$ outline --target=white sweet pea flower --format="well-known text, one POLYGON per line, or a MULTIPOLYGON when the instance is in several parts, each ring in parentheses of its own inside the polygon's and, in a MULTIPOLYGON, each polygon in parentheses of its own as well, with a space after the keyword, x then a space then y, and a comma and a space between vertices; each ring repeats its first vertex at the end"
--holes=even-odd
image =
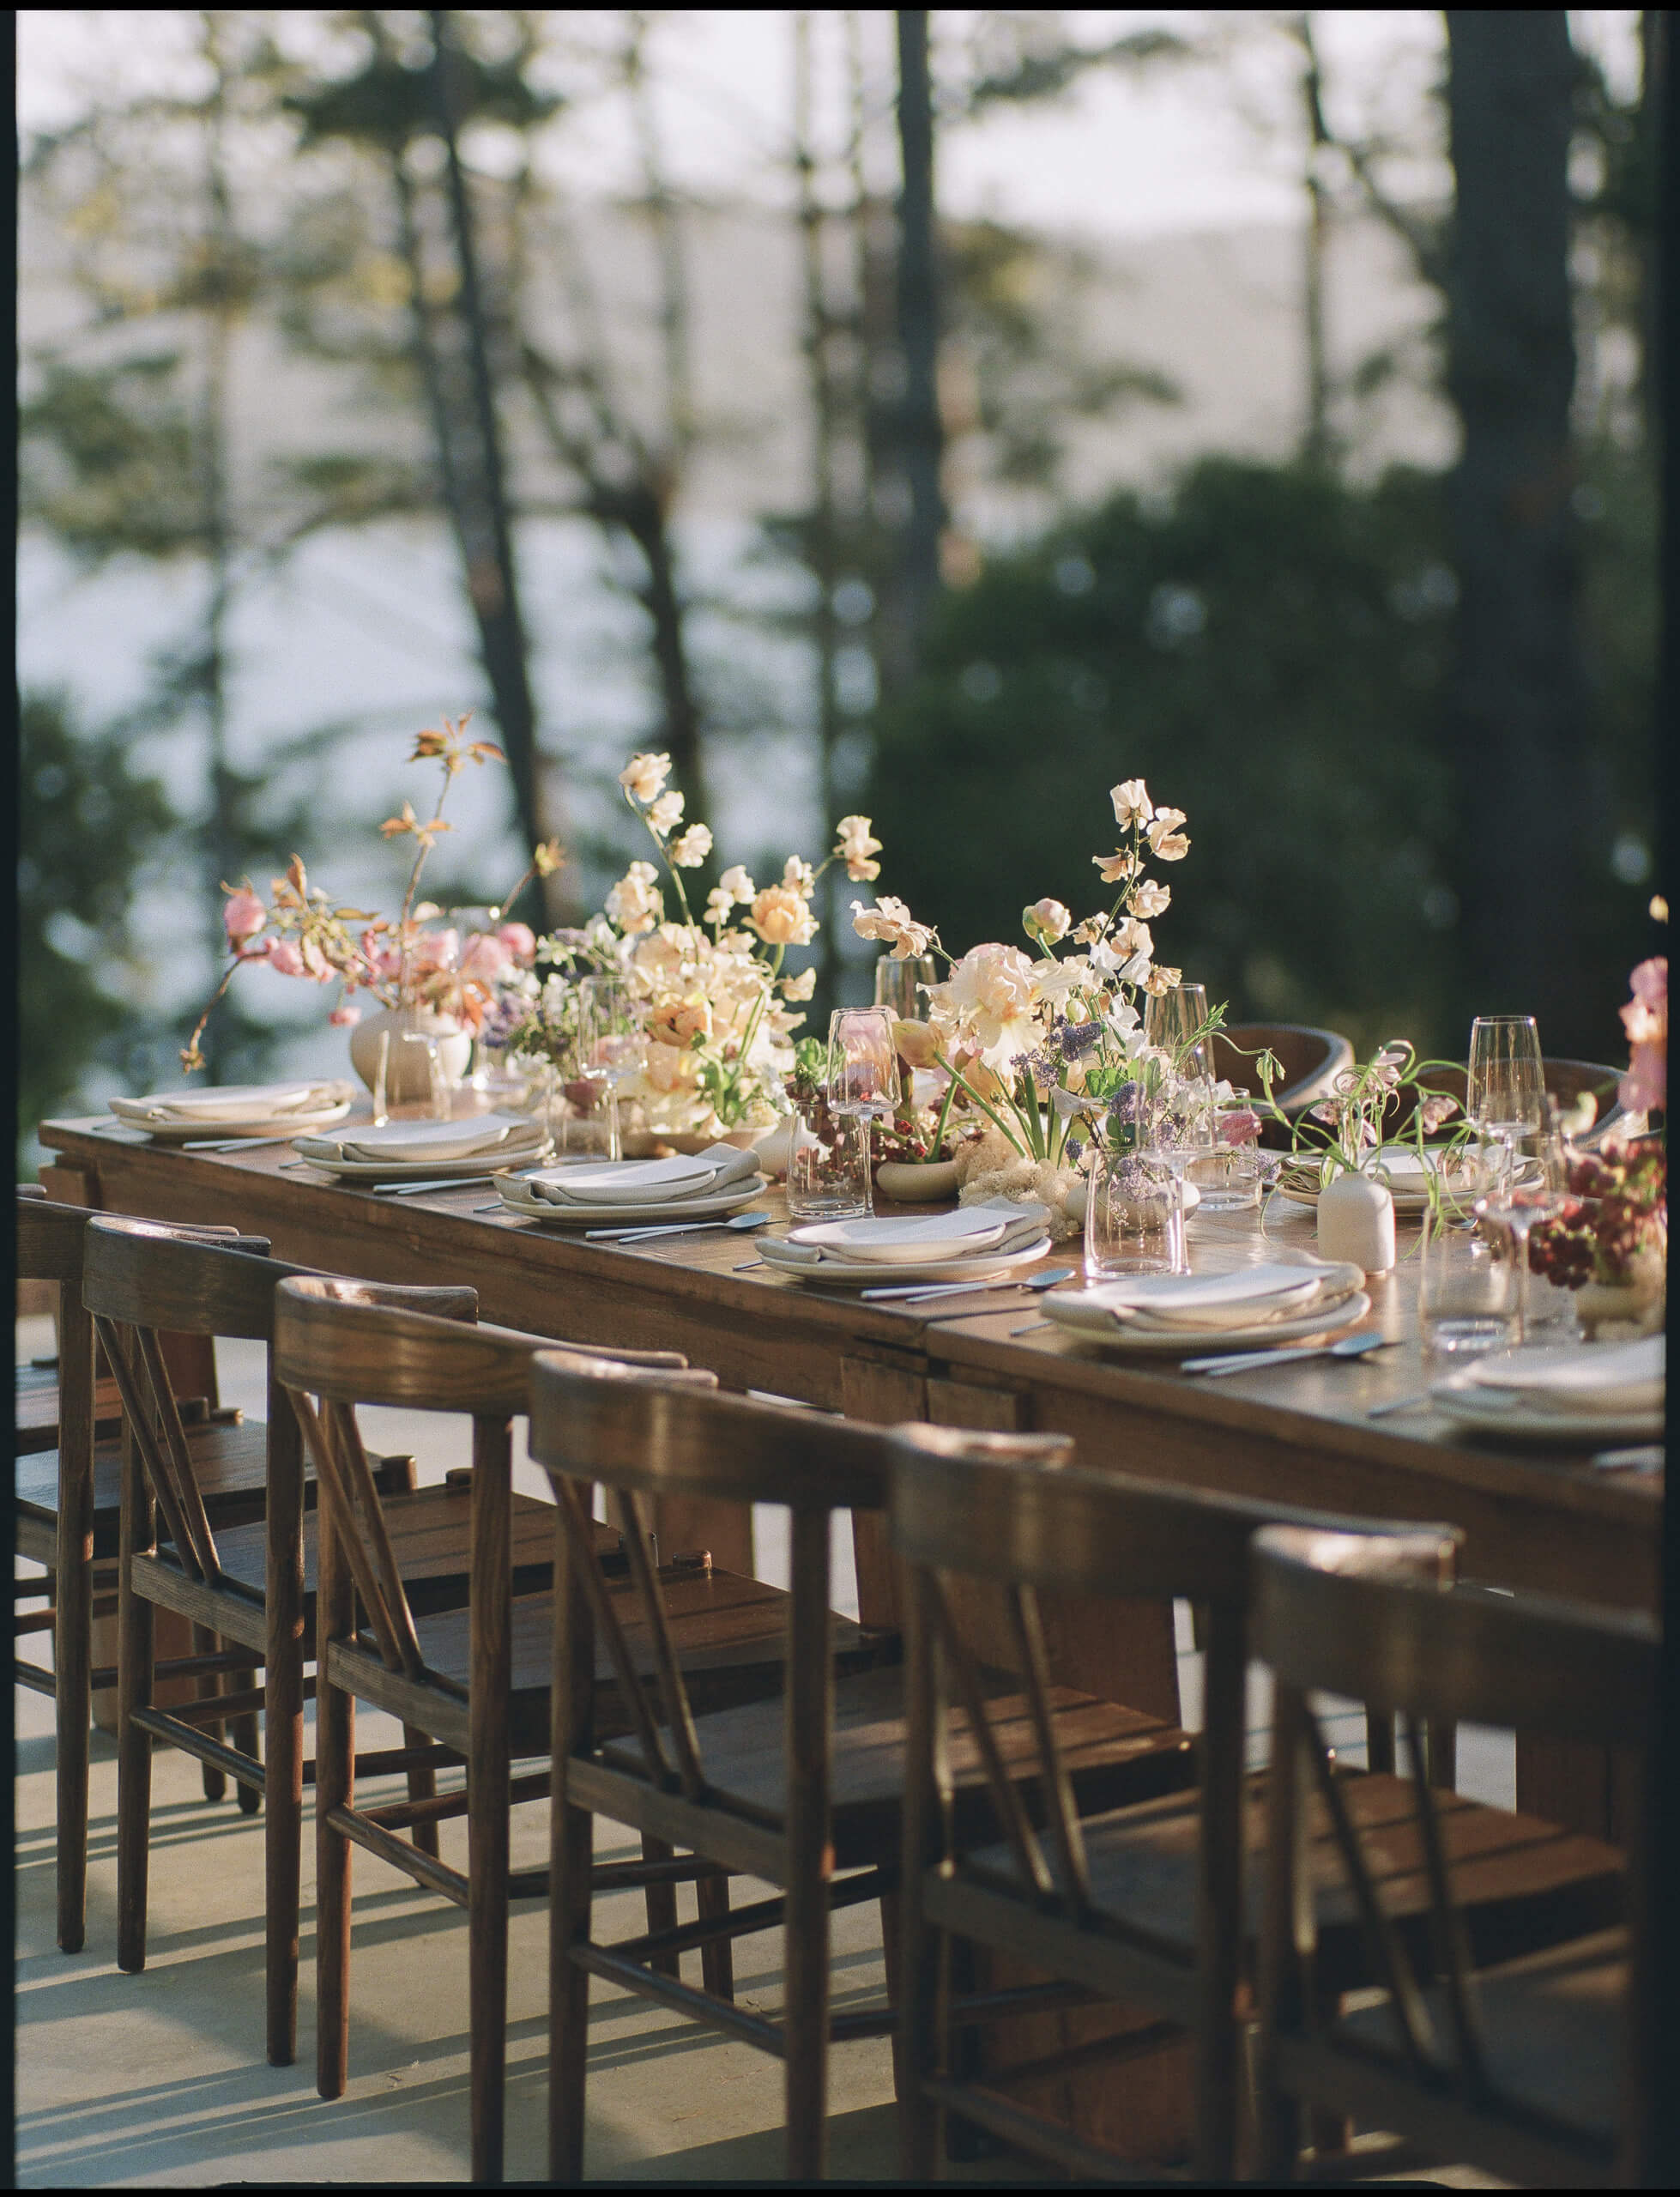
POLYGON ((789 856, 785 862, 782 882, 783 889, 795 892, 807 899, 810 899, 814 885, 814 872, 811 864, 797 856, 789 856))
POLYGON ((756 896, 757 888, 752 879, 742 865, 736 864, 725 870, 720 877, 718 889, 730 894, 733 905, 749 905, 756 896))
POLYGON ((1101 881, 1110 884, 1123 881, 1135 875, 1139 866, 1137 857, 1131 850, 1121 849, 1108 856, 1099 855, 1092 857, 1092 862, 1098 869, 1101 881))
POLYGON ((648 812, 647 821, 658 836, 663 837, 674 830, 681 820, 685 806, 685 796, 674 790, 661 794, 648 812))
POLYGON ((668 850, 669 858, 674 866, 684 868, 697 868, 703 863, 711 850, 713 842, 710 829, 703 822, 690 826, 672 842, 668 850))
POLYGON ((672 766, 669 754, 644 753, 633 755, 630 763, 619 775, 619 783, 633 798, 644 804, 652 803, 657 799, 669 775, 672 766))
POLYGON ((1121 956, 1141 955, 1146 958, 1153 954, 1152 935, 1146 923, 1129 916, 1116 923, 1111 933, 1109 942, 1121 956))
POLYGON ((925 953, 933 937, 931 928, 916 923, 906 903, 891 895, 879 897, 875 906, 867 911, 858 900, 852 903, 855 934, 890 945, 893 959, 903 959, 925 953))
POLYGON ((715 926, 720 926, 728 923, 734 905, 733 895, 720 885, 713 887, 708 897, 704 912, 704 921, 715 926))
POLYGON ((779 987, 783 1000, 790 1003, 809 1002, 813 996, 817 972, 813 965, 796 975, 783 978, 779 987))
POLYGON ((1124 781, 1111 789, 1111 799, 1116 820, 1122 830, 1129 829, 1135 824, 1147 824, 1154 814, 1145 782, 1140 778, 1124 781))
POLYGON ((1054 945, 1065 937, 1072 926, 1072 915, 1064 905, 1052 898, 1044 897, 1023 911, 1023 926, 1030 938, 1044 946, 1054 945))
POLYGON ((1148 826, 1146 835, 1149 844, 1157 858, 1163 862, 1181 859, 1187 854, 1190 844, 1188 837, 1178 828, 1187 821, 1186 813, 1174 808, 1163 808, 1157 811, 1148 826))
POLYGON ((1171 896, 1170 889, 1151 879, 1143 877, 1133 888, 1130 899, 1130 906, 1137 917, 1148 919, 1156 917, 1165 912, 1170 903, 1171 896))
POLYGON ((834 853, 844 861, 850 882, 873 881, 879 876, 879 865, 871 858, 880 851, 882 843, 872 836, 872 819, 860 815, 851 815, 839 820, 834 853))

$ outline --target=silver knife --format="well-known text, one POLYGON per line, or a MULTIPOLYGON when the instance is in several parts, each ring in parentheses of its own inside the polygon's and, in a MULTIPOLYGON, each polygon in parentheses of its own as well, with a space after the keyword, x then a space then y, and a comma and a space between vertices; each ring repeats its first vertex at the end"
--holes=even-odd
POLYGON ((493 1172, 430 1180, 375 1184, 372 1187, 376 1195, 396 1196, 424 1194, 459 1188, 480 1187, 497 1179, 493 1172))

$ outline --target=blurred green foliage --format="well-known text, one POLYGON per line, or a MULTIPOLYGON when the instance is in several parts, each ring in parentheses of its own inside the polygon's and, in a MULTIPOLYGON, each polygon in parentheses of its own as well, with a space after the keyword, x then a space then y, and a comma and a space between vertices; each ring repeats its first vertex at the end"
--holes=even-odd
POLYGON ((73 1099, 89 1069, 104 1065, 119 1078, 130 1072, 131 1055, 149 1053, 153 1024, 136 993, 137 957, 130 928, 130 906, 139 871, 177 822, 160 782, 133 772, 124 731, 95 733, 76 724, 63 696, 39 693, 24 697, 20 710, 20 848, 17 904, 18 1034, 18 1119, 26 1151, 35 1124, 73 1099))
MULTIPOLYGON (((1461 838, 1455 772, 1439 735, 1457 597, 1441 478, 1405 469, 1360 486, 1317 467, 1206 458, 1187 469, 1170 498, 1124 493, 990 564, 974 586, 945 598, 922 680, 882 720, 872 810, 886 850, 883 881, 958 953, 983 938, 1018 939, 1016 911, 1045 893, 1064 900, 1077 918, 1108 904, 1091 858, 1116 844, 1108 790, 1122 777, 1145 777, 1154 801, 1188 811, 1191 855, 1157 871, 1175 900, 1154 927, 1158 957, 1230 1004, 1233 1018, 1312 1022, 1345 1031, 1363 1050, 1384 1035, 1406 1035, 1428 1052, 1462 1055, 1467 1013, 1457 969, 1458 883, 1477 851, 1461 838)), ((1621 1058, 1615 1011, 1641 943, 1646 892, 1635 849, 1649 824, 1648 726, 1654 629, 1648 495, 1630 461, 1604 456, 1582 494, 1589 521, 1586 621, 1597 700, 1592 785, 1558 790, 1585 806, 1596 851, 1592 877, 1572 884, 1602 977, 1603 1058, 1621 1058)))

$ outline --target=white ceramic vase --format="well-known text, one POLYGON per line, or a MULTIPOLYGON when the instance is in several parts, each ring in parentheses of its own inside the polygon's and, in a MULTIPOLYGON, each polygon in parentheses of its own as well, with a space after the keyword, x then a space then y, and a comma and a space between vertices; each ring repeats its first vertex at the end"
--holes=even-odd
POLYGON ((1326 1259, 1357 1265, 1367 1275, 1391 1271, 1396 1260, 1393 1201, 1387 1187, 1367 1176, 1343 1170, 1320 1193, 1317 1206, 1317 1239, 1319 1250, 1326 1259))
POLYGON ((466 1077, 471 1056, 472 1037, 455 1019, 424 1008, 384 1008, 362 1020, 352 1030, 349 1044, 351 1063, 362 1081, 372 1091, 377 1075, 380 1038, 388 1033, 390 1040, 387 1064, 386 1103, 408 1104, 427 1099, 429 1090, 426 1063, 406 1062, 400 1039, 404 1034, 423 1034, 436 1040, 444 1079, 451 1085, 458 1084, 466 1077))

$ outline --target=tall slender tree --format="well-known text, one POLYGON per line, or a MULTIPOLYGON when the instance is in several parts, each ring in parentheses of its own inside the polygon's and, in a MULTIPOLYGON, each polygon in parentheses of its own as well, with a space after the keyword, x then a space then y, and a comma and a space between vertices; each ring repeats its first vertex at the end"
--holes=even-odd
POLYGON ((886 686, 899 688, 916 673, 923 632, 940 584, 940 551, 946 515, 940 479, 943 440, 938 386, 940 306, 934 187, 934 111, 930 64, 928 11, 896 11, 898 68, 897 122, 902 166, 897 228, 897 309, 900 372, 896 442, 902 499, 902 533, 889 601, 883 608, 882 665, 886 686))
POLYGON ((1463 449, 1450 486, 1461 590, 1458 665, 1450 724, 1461 793, 1465 978, 1483 1010, 1537 1013, 1554 1051, 1574 1050, 1589 1016, 1580 949, 1585 691, 1576 623, 1578 572, 1571 423, 1575 358, 1569 270, 1570 207, 1568 176, 1574 70, 1564 11, 1448 11, 1450 150, 1457 185, 1449 282, 1448 388, 1462 420, 1463 449))

